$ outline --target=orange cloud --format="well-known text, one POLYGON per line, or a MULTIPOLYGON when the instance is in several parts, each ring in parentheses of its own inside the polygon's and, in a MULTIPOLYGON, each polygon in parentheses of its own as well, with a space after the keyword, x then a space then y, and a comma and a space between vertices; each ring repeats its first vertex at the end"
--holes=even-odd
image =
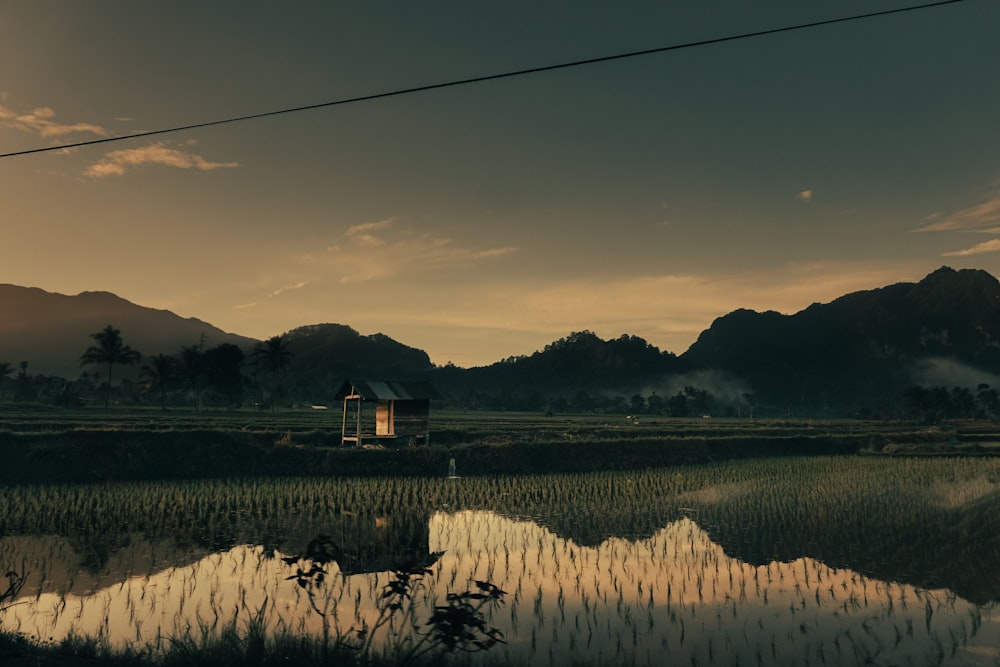
POLYGON ((990 239, 992 240, 982 242, 966 249, 943 253, 943 256, 963 257, 991 253, 1000 252, 1000 239, 990 239))
POLYGON ((375 247, 384 245, 385 241, 373 232, 376 232, 391 227, 394 222, 394 218, 389 218, 380 221, 356 224, 348 228, 346 235, 350 238, 357 244, 362 246, 375 247))
POLYGON ((84 173, 87 176, 98 178, 115 175, 123 175, 130 169, 149 164, 204 171, 225 168, 234 168, 240 166, 238 162, 212 162, 199 155, 168 147, 164 142, 158 142, 139 148, 118 150, 108 153, 103 159, 87 168, 84 173))
POLYGON ((401 274, 466 266, 484 261, 497 260, 518 251, 515 246, 501 246, 480 248, 459 246, 451 238, 433 235, 398 223, 396 218, 387 218, 382 220, 351 225, 344 233, 346 242, 328 244, 322 253, 308 253, 299 259, 307 265, 312 265, 341 284, 356 283, 389 278, 401 274))
POLYGON ((983 231, 983 228, 1000 223, 1000 196, 996 196, 982 203, 961 210, 946 216, 942 219, 936 221, 937 215, 927 219, 934 220, 928 224, 915 230, 920 232, 931 231, 976 230, 983 231))
POLYGON ((283 286, 276 289, 272 291, 271 296, 278 296, 283 293, 288 291, 293 290, 301 289, 310 283, 307 281, 301 281, 296 283, 283 286))
POLYGON ((65 124, 54 121, 55 113, 50 107, 39 107, 27 113, 18 113, 5 106, 0 105, 0 124, 18 130, 46 138, 52 138, 77 133, 86 133, 104 137, 108 135, 107 130, 98 125, 87 123, 79 123, 65 124))

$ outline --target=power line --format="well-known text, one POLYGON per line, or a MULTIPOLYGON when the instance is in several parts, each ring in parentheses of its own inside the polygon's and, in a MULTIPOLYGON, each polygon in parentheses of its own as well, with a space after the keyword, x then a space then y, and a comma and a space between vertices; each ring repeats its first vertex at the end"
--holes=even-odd
POLYGON ((227 118, 142 132, 5 153, 0 154, 0 158, 5 158, 127 140, 239 122, 342 105, 478 83, 643 56, 764 36, 805 29, 955 4, 967 0, 939 0, 934 2, 807 23, 641 50, 530 68, 429 84, 325 102, 227 118))

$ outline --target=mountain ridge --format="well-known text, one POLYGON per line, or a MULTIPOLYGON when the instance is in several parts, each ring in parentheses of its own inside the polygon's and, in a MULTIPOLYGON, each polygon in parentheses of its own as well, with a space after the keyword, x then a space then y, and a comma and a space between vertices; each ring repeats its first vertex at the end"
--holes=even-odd
POLYGON ((75 295, 67 295, 36 288, 0 283, 0 312, 7 314, 0 319, 0 361, 16 364, 27 360, 31 373, 76 378, 81 370, 79 356, 93 342, 89 336, 110 324, 121 331, 126 343, 146 355, 176 353, 182 345, 196 345, 203 340, 208 345, 231 343, 243 347, 252 346, 257 340, 227 332, 196 318, 184 318, 168 310, 151 308, 134 303, 107 291, 85 291, 75 295), (9 313, 18 313, 19 317, 10 317, 9 313))
POLYGON ((849 293, 826 304, 816 303, 792 315, 739 309, 716 319, 680 358, 684 365, 728 372, 752 384, 764 400, 796 401, 816 405, 826 401, 838 404, 873 402, 879 393, 900 392, 913 382, 915 370, 922 360, 944 360, 981 371, 984 382, 1000 374, 1000 282, 983 270, 942 267, 915 283, 901 282, 879 288, 849 293))
MULTIPOLYGON (((629 405, 661 414, 682 414, 685 401, 695 413, 754 411, 755 405, 774 414, 832 416, 899 413, 899 406, 887 408, 910 385, 1000 386, 1000 281, 984 270, 943 267, 916 282, 903 282, 846 294, 827 303, 815 303, 793 314, 737 309, 715 319, 679 357, 630 334, 606 341, 587 330, 569 334, 534 353, 472 368, 434 367, 426 353, 379 333, 364 335, 344 324, 308 324, 282 334, 293 353, 285 379, 296 402, 327 403, 344 377, 430 379, 455 407, 503 409, 600 410, 620 411, 629 405)), ((147 356, 158 353, 176 354, 181 346, 236 344, 248 354, 259 341, 223 331, 204 321, 134 304, 110 292, 92 291, 70 296, 10 284, 0 285, 0 343, 0 361, 30 360, 29 372, 73 378, 80 374, 79 355, 91 342, 89 335, 110 324, 121 330, 125 342, 147 356)))

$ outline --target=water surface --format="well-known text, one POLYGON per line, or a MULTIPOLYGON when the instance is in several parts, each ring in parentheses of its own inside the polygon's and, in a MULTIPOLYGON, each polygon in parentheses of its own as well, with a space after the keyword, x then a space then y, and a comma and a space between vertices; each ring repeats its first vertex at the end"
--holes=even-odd
MULTIPOLYGON (((450 591, 465 590, 477 579, 491 581, 507 592, 506 602, 491 613, 490 624, 502 630, 508 643, 492 651, 533 665, 564 664, 577 660, 619 664, 657 664, 667 654, 675 664, 858 665, 871 660, 881 664, 991 664, 1000 644, 1000 630, 989 609, 972 603, 945 589, 928 589, 873 578, 809 558, 755 565, 732 558, 691 518, 676 519, 646 539, 609 538, 594 546, 581 545, 529 520, 516 520, 488 510, 433 513, 427 524, 427 553, 444 552, 417 598, 417 610, 424 615, 450 591)), ((215 553, 188 552, 189 564, 161 566, 172 547, 136 541, 116 554, 102 575, 86 574, 71 564, 76 555, 58 538, 8 537, 2 543, 3 552, 33 553, 33 562, 50 564, 45 578, 2 617, 3 627, 45 640, 60 639, 73 633, 106 638, 113 645, 162 645, 169 638, 215 633, 228 623, 245 624, 258 617, 273 631, 320 635, 321 623, 300 589, 287 579, 292 571, 276 552, 246 544, 215 553)), ((390 575, 380 571, 345 573, 335 563, 324 591, 342 633, 375 621, 376 602, 390 575)))

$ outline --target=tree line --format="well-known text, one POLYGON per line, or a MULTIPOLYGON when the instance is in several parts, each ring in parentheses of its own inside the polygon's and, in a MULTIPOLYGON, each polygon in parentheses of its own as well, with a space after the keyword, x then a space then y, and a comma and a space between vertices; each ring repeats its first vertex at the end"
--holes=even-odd
POLYGON ((688 385, 671 395, 660 395, 655 390, 647 394, 588 391, 584 388, 567 394, 547 393, 537 390, 504 389, 496 391, 474 390, 448 397, 449 408, 479 410, 543 412, 549 414, 581 413, 676 417, 686 418, 711 416, 739 418, 756 416, 756 397, 748 391, 737 398, 723 398, 706 389, 688 385))
POLYGON ((120 330, 109 324, 102 330, 91 334, 92 344, 84 350, 79 359, 83 370, 78 380, 28 374, 28 361, 19 362, 17 375, 11 379, 15 367, 9 362, 0 362, 0 398, 7 397, 19 402, 44 402, 77 408, 91 402, 98 402, 108 409, 113 401, 131 405, 186 406, 200 409, 207 406, 231 408, 249 405, 260 408, 275 405, 288 395, 282 380, 292 358, 292 352, 282 336, 275 336, 255 345, 248 356, 239 346, 229 343, 207 348, 203 337, 197 344, 184 346, 175 354, 158 353, 144 358, 140 352, 125 343, 120 330), (116 369, 138 366, 137 381, 127 377, 116 379, 116 369), (1 390, 8 384, 12 385, 7 393, 1 390))
MULTIPOLYGON (((287 336, 276 336, 255 345, 248 353, 230 342, 207 348, 204 338, 194 344, 183 346, 175 353, 144 356, 125 342, 120 330, 110 325, 90 335, 91 343, 78 358, 83 369, 77 380, 31 374, 28 362, 0 362, 0 401, 31 402, 71 407, 120 404, 166 407, 221 408, 251 407, 259 410, 304 402, 311 404, 329 399, 333 361, 302 351, 294 370, 287 336), (122 373, 128 367, 137 367, 138 372, 122 373)), ((637 339, 617 339, 613 355, 603 350, 599 360, 614 370, 614 377, 589 378, 591 382, 555 382, 551 376, 566 380, 567 368, 591 368, 587 358, 575 349, 584 344, 593 347, 590 334, 586 332, 552 345, 559 359, 531 358, 532 363, 501 363, 483 370, 489 375, 474 383, 466 380, 469 370, 441 366, 430 376, 446 390, 445 406, 457 409, 538 412, 551 414, 584 413, 673 417, 810 417, 818 413, 812 404, 765 404, 752 393, 717 395, 702 387, 688 385, 672 394, 642 393, 625 390, 626 379, 652 384, 656 378, 632 369, 634 352, 650 364, 671 360, 637 339)), ((881 398, 862 402, 850 409, 824 415, 933 423, 951 419, 1000 419, 1000 391, 982 383, 974 389, 965 387, 917 386, 891 390, 881 398)), ((364 365, 369 367, 377 356, 369 352, 364 365)), ((671 376, 660 368, 659 378, 671 376)))

